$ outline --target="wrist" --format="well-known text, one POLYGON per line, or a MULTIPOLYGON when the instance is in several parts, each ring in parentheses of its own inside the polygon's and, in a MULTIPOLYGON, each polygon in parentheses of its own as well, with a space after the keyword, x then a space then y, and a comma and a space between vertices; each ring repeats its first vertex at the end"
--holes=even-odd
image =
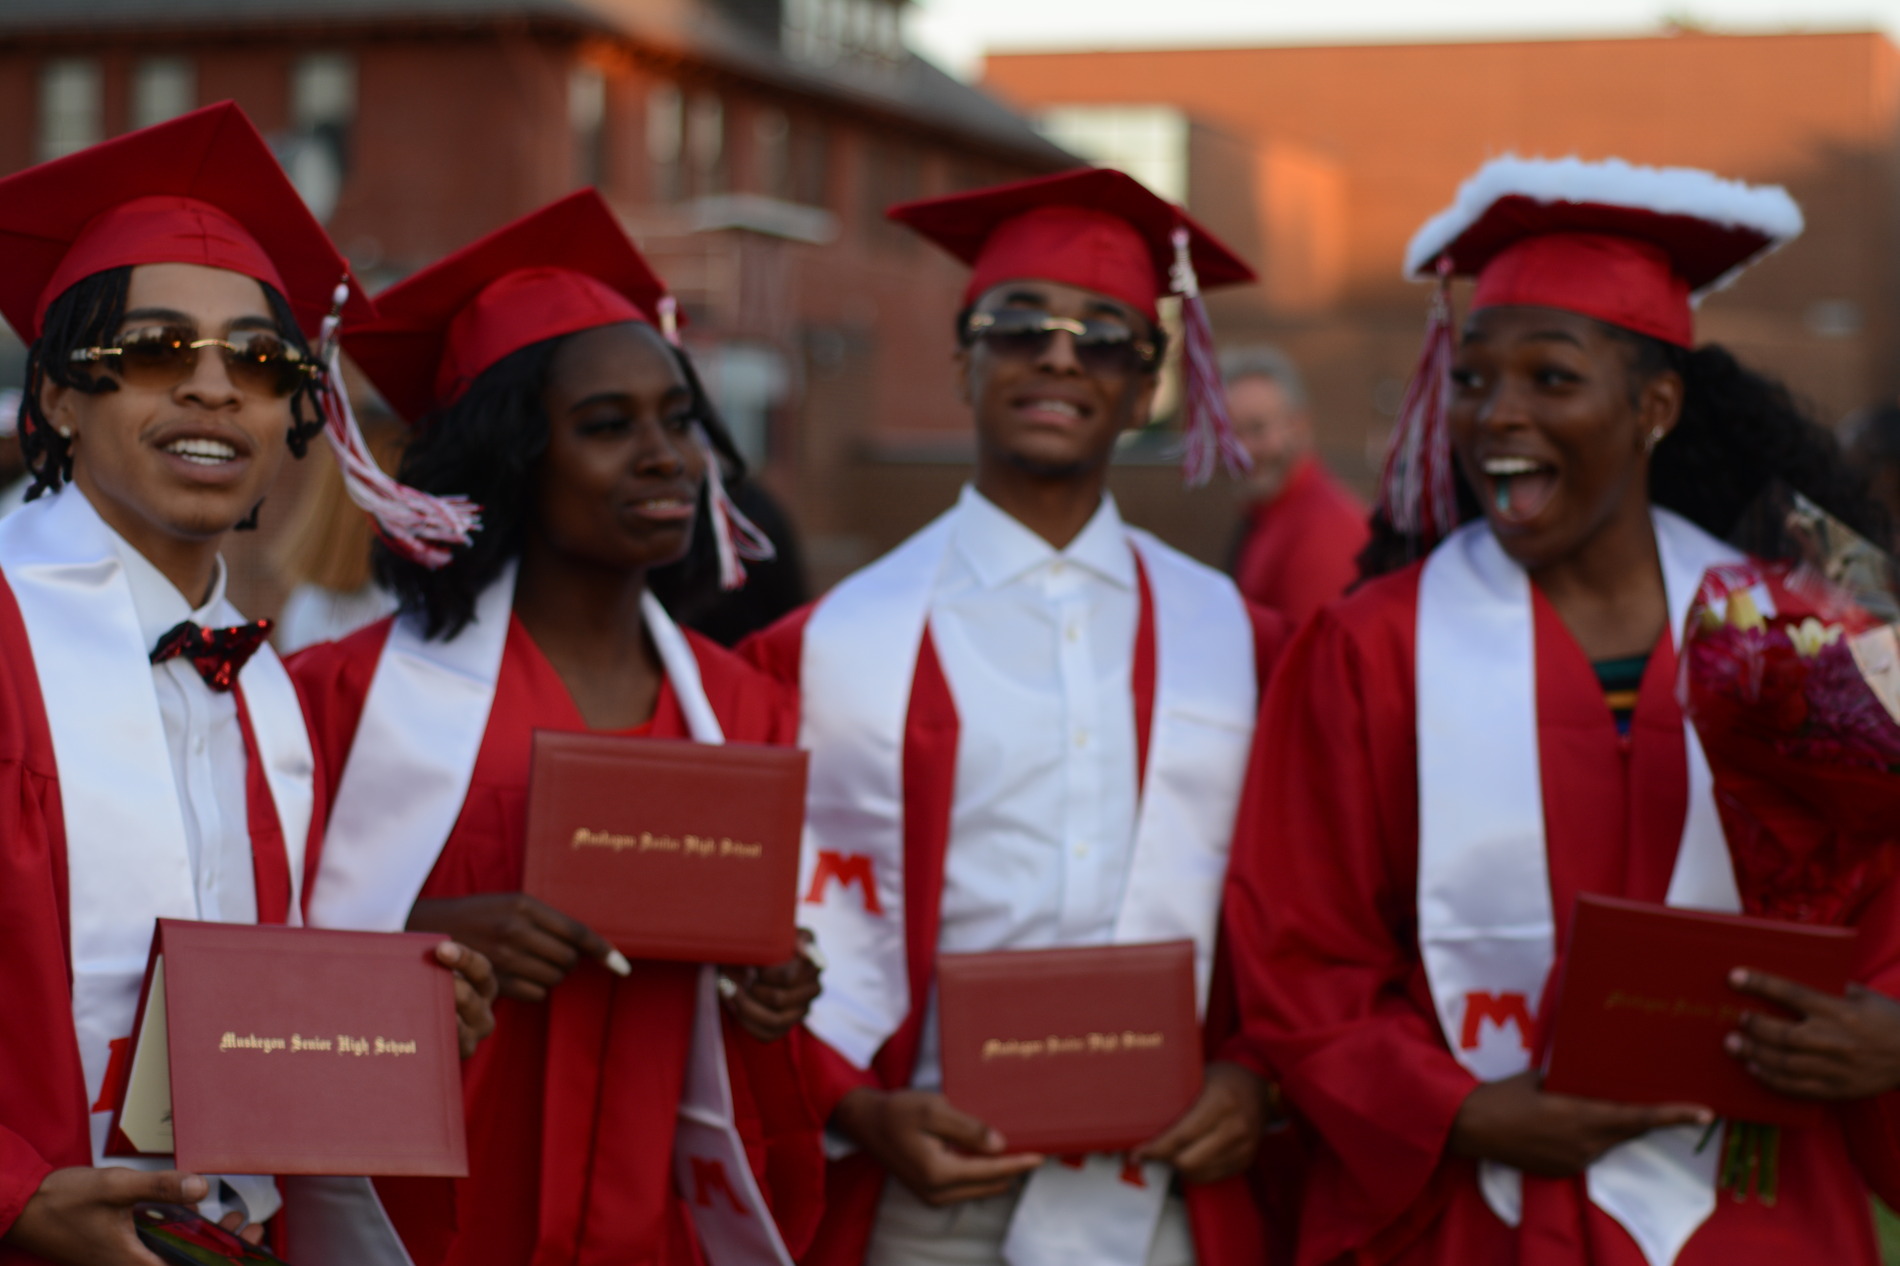
POLYGON ((874 1123, 882 1108, 887 1092, 873 1088, 860 1086, 848 1090, 838 1101, 832 1112, 829 1127, 860 1147, 870 1149, 870 1139, 876 1132, 874 1123))

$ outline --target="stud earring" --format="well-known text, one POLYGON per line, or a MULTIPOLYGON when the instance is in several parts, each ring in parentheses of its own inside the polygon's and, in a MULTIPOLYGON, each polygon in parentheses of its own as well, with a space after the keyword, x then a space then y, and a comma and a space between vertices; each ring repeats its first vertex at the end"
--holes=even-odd
POLYGON ((1644 439, 1643 450, 1646 455, 1652 453, 1661 440, 1666 436, 1667 432, 1665 428, 1659 425, 1648 432, 1644 439))
POLYGON ((61 438, 71 440, 73 433, 72 427, 66 425, 61 425, 56 428, 57 432, 61 438))

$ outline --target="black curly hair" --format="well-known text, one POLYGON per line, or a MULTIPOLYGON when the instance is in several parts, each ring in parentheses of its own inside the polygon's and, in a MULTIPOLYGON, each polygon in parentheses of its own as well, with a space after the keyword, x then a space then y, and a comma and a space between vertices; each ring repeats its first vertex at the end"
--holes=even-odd
MULTIPOLYGON (((407 485, 435 494, 464 494, 480 507, 482 526, 471 543, 440 568, 433 570, 397 554, 379 539, 372 548, 376 579, 398 598, 400 610, 420 616, 429 639, 451 639, 471 622, 479 596, 524 548, 533 504, 532 471, 547 448, 550 427, 543 400, 553 359, 570 334, 547 339, 516 350, 482 372, 456 401, 424 418, 406 449, 398 476, 407 485)), ((669 607, 718 582, 718 567, 707 492, 702 487, 691 546, 685 558, 649 573, 648 586, 669 607)), ((692 397, 692 415, 706 431, 730 483, 743 478, 744 462, 707 395, 688 355, 668 346, 692 397)))
MULTIPOLYGON (((18 421, 18 439, 32 483, 25 497, 29 500, 59 489, 72 478, 71 441, 59 435, 41 410, 40 393, 48 382, 95 396, 118 390, 118 380, 110 373, 100 373, 71 359, 74 351, 112 343, 124 319, 132 266, 103 270, 73 284, 49 305, 40 336, 30 346, 18 421)), ((289 398, 292 425, 286 439, 294 456, 301 458, 323 426, 311 380, 305 379, 289 398)), ((307 358, 313 353, 288 302, 275 287, 260 281, 278 334, 307 358)))
MULTIPOLYGON (((1743 366, 1728 350, 1714 343, 1692 350, 1600 322, 1601 331, 1628 348, 1632 400, 1658 374, 1674 371, 1684 382, 1682 411, 1676 426, 1653 450, 1649 477, 1651 501, 1685 517, 1712 534, 1760 555, 1771 551, 1774 543, 1753 533, 1745 517, 1774 479, 1802 494, 1881 547, 1892 548, 1892 524, 1885 509, 1869 494, 1865 477, 1848 464, 1833 433, 1817 424, 1781 381, 1743 366)), ((1384 514, 1374 511, 1371 540, 1358 557, 1361 581, 1400 569, 1429 552, 1421 538, 1397 531, 1384 514)), ((1483 511, 1462 472, 1453 464, 1459 522, 1480 518, 1483 511)))

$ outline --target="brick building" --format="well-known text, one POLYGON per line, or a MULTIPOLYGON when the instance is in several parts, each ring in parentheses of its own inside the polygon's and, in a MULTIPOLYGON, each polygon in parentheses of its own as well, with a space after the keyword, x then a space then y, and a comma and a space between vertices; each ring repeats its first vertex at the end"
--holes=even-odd
MULTIPOLYGON (((825 582, 884 548, 953 495, 958 470, 933 458, 958 452, 967 423, 951 389, 948 322, 961 284, 958 269, 880 219, 887 202, 1071 167, 1077 161, 996 102, 905 51, 898 34, 901 0, 245 0, 9 0, 0 7, 0 171, 9 171, 222 98, 236 99, 265 132, 339 245, 374 288, 577 186, 597 183, 681 295, 697 356, 742 442, 803 523, 812 570, 825 582)), ((245 609, 270 611, 278 599, 259 538, 250 538, 235 554, 245 609)), ((266 508, 264 538, 296 489, 286 488, 266 508)), ((18 382, 21 353, 16 342, 0 383, 18 382)))
POLYGON ((1641 164, 1704 166, 1744 180, 1785 184, 1807 212, 1807 235, 1705 306, 1699 333, 1786 377, 1826 421, 1900 390, 1900 202, 1900 48, 1874 33, 1727 36, 1687 31, 1642 38, 1424 45, 1011 54, 988 58, 986 87, 1043 119, 1050 134, 1082 154, 1122 162, 1187 203, 1261 268, 1263 285, 1214 297, 1210 305, 1223 342, 1255 337, 1279 341, 1308 368, 1326 449, 1337 470, 1369 486, 1423 330, 1426 291, 1398 280, 1399 259, 1410 235, 1484 159, 1498 154, 1620 156, 1641 164))

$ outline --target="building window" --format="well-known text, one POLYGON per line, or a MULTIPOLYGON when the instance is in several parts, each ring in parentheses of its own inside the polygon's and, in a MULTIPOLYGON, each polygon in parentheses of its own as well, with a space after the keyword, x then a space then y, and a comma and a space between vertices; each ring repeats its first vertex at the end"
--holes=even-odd
POLYGON ((894 63, 903 56, 900 10, 901 0, 783 0, 780 45, 790 58, 824 66, 843 59, 865 62, 894 63))
POLYGON ((351 133, 356 111, 357 91, 355 62, 348 54, 329 52, 305 55, 293 62, 291 75, 290 134, 275 141, 275 148, 289 176, 317 220, 327 222, 339 199, 349 167, 351 133))
POLYGON ((292 126, 301 131, 320 131, 327 128, 346 129, 353 123, 356 110, 357 91, 355 63, 349 55, 340 53, 320 53, 301 57, 293 64, 291 111, 292 126))
POLYGON ((655 202, 679 201, 685 193, 682 175, 682 161, 684 126, 684 110, 682 94, 676 85, 662 82, 649 90, 646 106, 646 128, 647 150, 653 173, 652 196, 655 202))
POLYGON ((754 119, 754 139, 756 155, 756 175, 759 189, 770 197, 787 200, 792 198, 792 171, 790 151, 790 122, 784 111, 775 107, 767 107, 758 111, 754 119))
POLYGON ((1094 163, 1114 167, 1135 177, 1161 197, 1180 203, 1187 202, 1188 176, 1189 123, 1186 115, 1176 107, 1157 105, 1084 105, 1055 107, 1044 111, 1037 121, 1039 129, 1063 147, 1094 163))
POLYGON ((720 194, 726 192, 725 114, 722 99, 712 91, 695 93, 690 101, 686 116, 685 147, 691 174, 691 194, 701 197, 720 194))
POLYGON ((569 107, 570 125, 575 148, 576 184, 600 186, 604 175, 604 128, 606 100, 606 83, 604 74, 595 67, 577 67, 569 73, 569 107))
POLYGON ((101 74, 98 61, 87 58, 63 58, 47 61, 41 72, 38 159, 42 161, 70 154, 102 140, 101 74))
POLYGON ((134 68, 131 97, 131 120, 133 128, 143 128, 164 122, 188 112, 195 106, 196 89, 193 65, 187 58, 166 56, 141 59, 134 68))
POLYGON ((830 209, 830 137, 826 125, 818 118, 804 117, 793 127, 790 140, 791 180, 790 196, 792 201, 808 206, 830 209))

